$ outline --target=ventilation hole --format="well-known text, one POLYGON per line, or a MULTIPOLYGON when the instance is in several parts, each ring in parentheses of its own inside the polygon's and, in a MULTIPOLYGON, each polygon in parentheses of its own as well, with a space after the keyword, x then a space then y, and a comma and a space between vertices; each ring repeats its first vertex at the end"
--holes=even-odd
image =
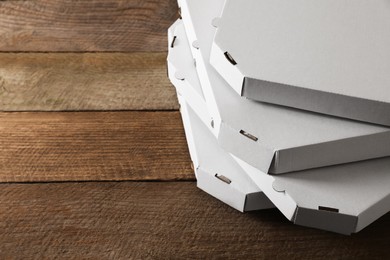
POLYGON ((319 206, 318 209, 322 211, 326 211, 330 212, 339 213, 339 209, 332 208, 328 207, 319 206))
POLYGON ((215 177, 220 180, 228 184, 231 184, 232 181, 228 178, 222 175, 215 174, 215 177))
POLYGON ((236 61, 235 61, 231 55, 227 52, 224 53, 224 54, 227 60, 233 65, 237 65, 236 61))
POLYGON ((241 134, 250 139, 256 142, 258 141, 258 138, 255 136, 244 131, 245 130, 240 130, 240 134, 241 134))
POLYGON ((214 120, 211 120, 211 127, 214 128, 214 120))
POLYGON ((177 38, 177 36, 174 36, 171 43, 171 48, 174 48, 175 43, 177 38))

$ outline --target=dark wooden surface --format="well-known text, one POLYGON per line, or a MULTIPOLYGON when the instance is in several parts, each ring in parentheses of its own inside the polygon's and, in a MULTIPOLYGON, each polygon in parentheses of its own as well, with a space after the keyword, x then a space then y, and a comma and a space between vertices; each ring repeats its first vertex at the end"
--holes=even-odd
POLYGON ((34 112, 0 113, 0 182, 38 182, 61 181, 112 180, 190 180, 194 179, 179 111, 171 112, 123 111, 125 112, 70 112, 64 113, 34 112))
POLYGON ((199 190, 193 182, 154 183, 132 182, 116 183, 104 182, 99 183, 27 184, 3 184, 0 188, 0 203, 2 207, 0 214, 0 244, 3 258, 17 256, 22 259, 41 259, 45 257, 55 258, 124 259, 143 259, 147 258, 160 259, 188 259, 230 258, 239 259, 256 258, 271 259, 278 258, 309 259, 319 258, 334 259, 379 259, 387 255, 390 236, 390 215, 387 215, 359 234, 349 237, 292 225, 276 210, 259 211, 254 213, 242 214, 217 201, 199 190))
POLYGON ((292 225, 276 209, 244 214, 237 212, 196 188, 195 182, 174 90, 166 77, 166 30, 177 17, 177 5, 175 0, 70 0, 64 1, 34 0, 18 1, 0 1, 0 112, 0 229, 0 259, 209 259, 268 259, 272 258, 315 259, 390 259, 390 214, 386 215, 361 232, 350 237, 292 225))

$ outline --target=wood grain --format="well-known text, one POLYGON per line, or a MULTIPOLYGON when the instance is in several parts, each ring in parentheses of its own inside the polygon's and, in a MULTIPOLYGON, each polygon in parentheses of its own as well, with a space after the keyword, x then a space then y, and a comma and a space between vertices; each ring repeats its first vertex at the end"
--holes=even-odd
POLYGON ((167 78, 166 65, 166 53, 86 53, 82 54, 60 53, 0 53, 0 111, 49 111, 82 110, 164 110, 179 109, 174 88, 167 78))
POLYGON ((29 259, 58 258, 87 259, 202 259, 216 258, 225 259, 347 259, 388 259, 390 255, 388 248, 390 241, 390 214, 385 216, 361 232, 350 237, 296 226, 287 221, 277 210, 260 211, 248 214, 239 213, 197 189, 193 182, 171 183, 96 183, 26 184, 1 185, 0 194, 0 203, 2 207, 0 214, 0 256, 3 260, 8 258, 29 259))
POLYGON ((178 17, 176 0, 72 0, 65 1, 59 0, 37 0, 15 1, 0 1, 0 51, 59 52, 114 51, 118 52, 149 51, 166 51, 166 30, 178 17))
POLYGON ((70 112, 66 113, 28 112, 0 113, 0 182, 39 182, 62 181, 113 180, 193 180, 194 176, 179 112, 133 112, 70 112))

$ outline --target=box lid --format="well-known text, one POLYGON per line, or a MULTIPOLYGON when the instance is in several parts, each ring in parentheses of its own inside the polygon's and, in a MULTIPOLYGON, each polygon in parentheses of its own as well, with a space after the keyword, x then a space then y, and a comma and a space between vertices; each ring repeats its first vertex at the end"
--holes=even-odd
POLYGON ((220 15, 225 0, 180 0, 179 3, 181 7, 184 25, 190 42, 192 46, 191 51, 196 60, 197 69, 210 114, 213 118, 215 127, 218 128, 218 138, 221 146, 241 159, 263 171, 277 174, 374 158, 390 155, 390 133, 389 128, 307 112, 299 110, 257 102, 241 98, 235 93, 209 63, 210 54, 216 29, 212 25, 213 19, 220 15))
POLYGON ((280 0, 253 0, 239 1, 227 0, 219 21, 211 61, 214 66, 240 95, 257 100, 342 117, 390 126, 390 12, 389 1, 385 0, 366 1, 362 0, 327 0, 313 1, 293 0, 288 2, 280 0))

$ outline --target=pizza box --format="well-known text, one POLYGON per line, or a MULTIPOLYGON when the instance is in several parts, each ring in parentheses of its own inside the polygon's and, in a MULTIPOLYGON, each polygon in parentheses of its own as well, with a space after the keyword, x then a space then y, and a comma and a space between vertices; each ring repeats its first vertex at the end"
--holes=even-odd
POLYGON ((260 171, 234 156, 234 158, 256 183, 274 204, 289 220, 298 225, 316 228, 348 235, 360 231, 385 214, 390 211, 390 157, 315 169, 282 175, 270 175, 260 171))
POLYGON ((294 0, 290 1, 274 0, 251 0, 241 1, 227 0, 223 12, 215 25, 218 27, 211 52, 211 63, 229 84, 239 95, 256 100, 346 118, 390 126, 390 14, 389 1, 385 0, 366 1, 362 0, 328 0, 312 1, 294 0))
POLYGON ((241 212, 272 208, 274 208, 274 206, 267 197, 255 183, 248 176, 238 164, 233 160, 231 156, 219 147, 216 139, 211 132, 196 115, 190 107, 186 105, 184 98, 179 96, 179 101, 181 105, 181 112, 187 140, 192 140, 188 142, 195 144, 189 146, 191 158, 195 157, 194 164, 197 180, 197 186, 207 193, 241 212))
POLYGON ((234 91, 209 63, 211 49, 216 29, 212 24, 216 22, 214 18, 220 16, 225 0, 179 0, 183 21, 191 47, 192 54, 196 61, 196 67, 211 118, 210 123, 217 133, 219 143, 223 148, 261 171, 274 174, 278 174, 363 160, 388 156, 390 155, 390 128, 308 112, 254 101, 239 97, 234 91))
MULTIPOLYGON (((270 175, 257 169, 234 156, 230 155, 220 148, 210 128, 199 119, 199 109, 193 110, 186 104, 183 96, 179 96, 186 134, 190 144, 191 157, 193 156, 195 147, 204 144, 204 151, 197 153, 198 162, 204 159, 199 159, 202 155, 205 160, 210 160, 207 165, 213 165, 209 175, 210 179, 204 181, 210 184, 209 188, 214 188, 219 184, 228 184, 230 180, 235 180, 234 173, 251 178, 255 183, 274 204, 288 219, 296 224, 346 234, 358 232, 389 211, 390 205, 390 158, 385 158, 321 168, 281 175, 270 175), (216 179, 212 178, 214 172, 218 172, 221 166, 226 167, 223 171, 227 175, 214 175, 219 181, 219 176, 222 183, 213 183, 216 179), (235 171, 230 174, 228 172, 232 169, 231 161, 237 162, 234 166, 235 171), (218 153, 218 158, 214 157, 218 153), (237 164, 241 168, 236 168, 237 164)), ((234 198, 240 197, 242 206, 243 197, 232 192, 226 192, 226 196, 230 195, 234 198)), ((190 53, 181 53, 180 58, 191 60, 190 53)), ((256 205, 263 205, 264 208, 271 207, 263 196, 264 201, 256 205)), ((198 179, 203 174, 197 172, 198 179)), ((179 35, 180 39, 186 35, 179 35)), ((202 165, 201 162, 194 165, 202 165)), ((202 168, 198 166, 196 170, 202 168)))
POLYGON ((189 57, 191 56, 187 40, 185 37, 176 38, 185 34, 181 19, 169 28, 168 39, 171 44, 174 38, 176 44, 169 46, 168 65, 168 74, 171 81, 177 90, 178 98, 190 154, 195 172, 198 187, 214 197, 222 201, 232 207, 242 212, 262 209, 273 208, 273 205, 260 189, 245 173, 239 165, 224 151, 218 146, 216 138, 212 134, 211 127, 208 127, 201 118, 209 118, 205 114, 204 107, 206 107, 204 99, 200 91, 200 87, 196 71, 191 59, 185 59, 185 54, 189 57))

